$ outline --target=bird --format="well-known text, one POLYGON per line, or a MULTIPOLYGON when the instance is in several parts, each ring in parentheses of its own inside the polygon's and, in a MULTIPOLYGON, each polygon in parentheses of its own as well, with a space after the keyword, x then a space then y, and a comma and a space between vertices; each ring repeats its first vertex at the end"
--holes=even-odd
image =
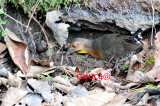
POLYGON ((106 35, 105 35, 95 39, 77 38, 73 40, 73 41, 70 45, 67 51, 67 55, 68 55, 74 52, 80 51, 82 50, 87 52, 92 56, 94 57, 103 59, 109 61, 112 57, 112 62, 116 63, 121 61, 125 60, 135 54, 141 51, 142 49, 142 44, 133 40, 135 39, 131 36, 124 35, 118 34, 108 34, 106 35))

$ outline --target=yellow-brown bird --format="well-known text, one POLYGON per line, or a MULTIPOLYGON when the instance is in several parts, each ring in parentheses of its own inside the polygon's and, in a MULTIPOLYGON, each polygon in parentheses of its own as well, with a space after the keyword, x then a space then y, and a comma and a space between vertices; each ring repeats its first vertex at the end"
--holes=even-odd
POLYGON ((130 57, 136 53, 140 52, 141 48, 142 48, 141 43, 138 43, 133 40, 131 36, 122 35, 118 34, 108 34, 106 35, 93 40, 82 38, 77 38, 71 43, 67 52, 67 54, 69 54, 73 52, 82 50, 87 52, 94 57, 100 58, 102 59, 109 60, 113 57, 114 57, 113 60, 114 62, 118 62, 127 59, 129 57, 130 57))

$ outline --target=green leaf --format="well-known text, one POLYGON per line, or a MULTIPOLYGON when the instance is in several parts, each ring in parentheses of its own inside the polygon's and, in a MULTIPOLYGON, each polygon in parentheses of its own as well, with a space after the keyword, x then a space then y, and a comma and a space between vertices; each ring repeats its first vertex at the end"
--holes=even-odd
POLYGON ((44 75, 40 74, 41 77, 45 79, 47 79, 44 75))
POLYGON ((131 60, 133 63, 135 61, 132 57, 131 60))
POLYGON ((79 8, 80 8, 80 4, 78 2, 76 6, 79 8))
POLYGON ((50 80, 53 78, 49 75, 47 75, 47 79, 50 80))
POLYGON ((136 93, 142 93, 147 91, 144 89, 138 92, 136 93))
POLYGON ((151 65, 153 64, 153 62, 149 60, 146 62, 151 65))
POLYGON ((66 76, 62 77, 65 79, 66 79, 66 76))
POLYGON ((1 20, 0 23, 0 25, 8 23, 7 22, 7 20, 1 20))
MULTIPOLYGON (((49 56, 49 50, 47 50, 47 56, 49 56)), ((51 53, 53 53, 53 48, 50 49, 51 53)))
POLYGON ((3 9, 0 9, 0 14, 3 14, 4 13, 3 9))
POLYGON ((122 67, 127 68, 129 68, 129 65, 122 65, 122 67))
POLYGON ((160 85, 157 85, 156 88, 159 89, 160 87, 160 85))
POLYGON ((154 87, 154 85, 152 84, 148 84, 148 88, 154 87))
POLYGON ((126 73, 129 71, 127 70, 123 71, 126 73))
POLYGON ((55 47, 54 50, 57 51, 59 49, 55 47))
POLYGON ((8 31, 4 30, 3 32, 2 30, 2 35, 3 37, 7 35, 8 33, 8 31))
POLYGON ((140 71, 143 72, 146 70, 146 67, 145 67, 140 71))
POLYGON ((25 3, 25 0, 20 0, 19 2, 20 4, 25 3))

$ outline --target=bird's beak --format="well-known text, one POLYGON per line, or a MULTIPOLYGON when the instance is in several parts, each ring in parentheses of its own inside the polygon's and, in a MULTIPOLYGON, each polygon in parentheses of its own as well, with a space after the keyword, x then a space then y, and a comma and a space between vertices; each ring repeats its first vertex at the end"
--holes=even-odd
POLYGON ((68 49, 66 54, 68 55, 72 53, 77 53, 82 50, 79 50, 75 51, 69 48, 70 49, 68 49))
POLYGON ((70 49, 68 49, 66 54, 68 55, 74 52, 73 50, 69 48, 70 49))

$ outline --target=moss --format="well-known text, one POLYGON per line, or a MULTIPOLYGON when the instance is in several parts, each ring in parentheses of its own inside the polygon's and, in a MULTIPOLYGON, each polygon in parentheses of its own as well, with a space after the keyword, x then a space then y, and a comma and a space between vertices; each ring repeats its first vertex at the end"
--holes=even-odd
MULTIPOLYGON (((69 6, 72 4, 76 4, 79 8, 81 3, 83 4, 84 3, 87 7, 88 3, 87 5, 87 0, 40 0, 40 2, 36 10, 35 15, 38 11, 42 11, 40 12, 43 13, 53 10, 58 10, 62 8, 62 6, 66 8, 64 9, 69 9, 69 6)), ((25 14, 27 10, 28 11, 33 11, 34 7, 35 3, 36 5, 37 0, 2 0, 0 5, 2 9, 5 5, 6 6, 7 3, 13 3, 16 8, 20 7, 19 6, 19 4, 21 4, 25 7, 24 10, 25 14)))

